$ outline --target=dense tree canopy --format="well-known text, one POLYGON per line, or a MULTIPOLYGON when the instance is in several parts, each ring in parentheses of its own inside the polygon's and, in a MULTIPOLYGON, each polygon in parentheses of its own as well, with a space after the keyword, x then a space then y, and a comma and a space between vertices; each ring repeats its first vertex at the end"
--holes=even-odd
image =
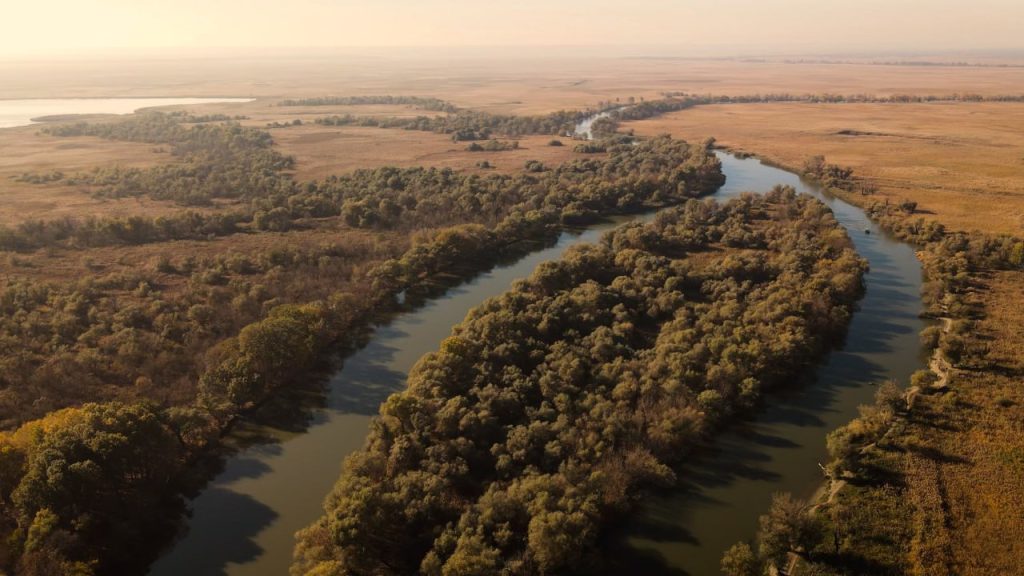
MULTIPOLYGON (((107 272, 103 263, 79 278, 58 283, 13 273, 0 282, 0 428, 19 431, 0 443, 2 569, 29 574, 118 574, 141 570, 181 515, 180 493, 196 486, 195 459, 212 453, 221 432, 279 390, 308 381, 332 351, 354 344, 371 319, 396 308, 396 293, 428 289, 436 275, 469 273, 554 238, 563 223, 676 204, 717 189, 723 179, 718 161, 706 148, 667 138, 612 149, 604 160, 590 159, 508 175, 479 176, 426 168, 366 170, 299 185, 285 171, 289 163, 272 150, 267 133, 227 123, 191 125, 196 118, 146 114, 121 122, 53 128, 61 136, 85 135, 167 144, 178 157, 177 164, 138 171, 115 171, 62 178, 99 193, 149 195, 180 200, 229 197, 248 202, 234 212, 182 212, 172 217, 95 218, 26 223, 0 231, 0 250, 78 251, 97 246, 138 244, 229 235, 296 234, 286 247, 274 236, 263 242, 229 244, 226 251, 194 255, 181 248, 155 257, 149 264, 107 272), (161 196, 171 190, 190 191, 191 196, 161 196), (322 232, 312 243, 299 231, 322 232)), ((15 271, 22 255, 7 255, 15 271)))
POLYGON ((364 450, 351 456, 319 522, 301 534, 294 574, 441 574, 552 573, 582 568, 593 560, 594 544, 606 518, 625 507, 637 487, 673 480, 671 464, 728 416, 753 405, 763 389, 792 376, 845 328, 852 302, 859 296, 864 266, 830 212, 814 199, 796 196, 792 189, 777 189, 765 197, 747 196, 725 205, 695 201, 660 214, 652 223, 628 225, 608 234, 599 245, 578 247, 561 260, 540 265, 531 277, 474 310, 437 351, 424 357, 410 375, 407 391, 393 395, 382 407, 364 450))

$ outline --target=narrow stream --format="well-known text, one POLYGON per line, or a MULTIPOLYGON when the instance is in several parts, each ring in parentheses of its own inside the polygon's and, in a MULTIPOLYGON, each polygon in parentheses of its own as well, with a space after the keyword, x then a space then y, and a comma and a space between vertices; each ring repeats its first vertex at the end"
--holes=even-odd
MULTIPOLYGON (((808 497, 822 479, 817 464, 824 461, 824 435, 855 417, 857 405, 870 401, 876 383, 888 377, 904 380, 922 364, 918 342, 921 270, 912 248, 883 234, 854 206, 826 197, 788 172, 762 165, 759 161, 720 154, 728 182, 714 197, 725 200, 747 190, 764 191, 781 182, 825 200, 853 238, 859 253, 870 261, 867 295, 853 321, 845 348, 831 354, 815 373, 816 378, 770 398, 767 409, 754 421, 740 425, 682 475, 686 482, 679 489, 651 497, 622 531, 623 573, 717 574, 721 552, 737 540, 750 538, 774 491, 790 491, 808 497)), ((422 355, 435 349, 470 309, 508 289, 514 280, 529 275, 539 262, 558 258, 569 246, 597 240, 609 228, 644 216, 633 216, 577 231, 563 232, 556 244, 468 281, 376 331, 367 346, 346 359, 343 368, 331 378, 326 407, 316 411, 311 425, 302 433, 260 430, 275 440, 251 445, 228 460, 224 469, 193 503, 188 532, 150 571, 155 576, 204 575, 287 575, 296 531, 313 522, 321 513, 321 502, 339 475, 343 458, 363 445, 370 420, 388 395, 403 388, 407 372, 422 355)))

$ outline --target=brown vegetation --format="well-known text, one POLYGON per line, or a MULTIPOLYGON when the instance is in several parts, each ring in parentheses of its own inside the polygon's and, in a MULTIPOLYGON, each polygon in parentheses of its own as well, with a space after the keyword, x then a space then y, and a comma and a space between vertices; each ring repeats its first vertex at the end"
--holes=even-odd
POLYGON ((714 136, 720 145, 753 153, 782 165, 798 169, 811 152, 825 156, 829 162, 853 168, 857 174, 870 180, 878 189, 877 198, 896 204, 906 199, 916 201, 919 212, 956 230, 1022 234, 1024 223, 1024 104, 1012 103, 853 104, 768 103, 703 106, 625 125, 641 134, 671 133, 699 137, 714 136))
POLYGON ((59 94, 67 96, 247 96, 276 99, 305 97, 393 94, 437 97, 462 106, 494 112, 522 114, 545 113, 560 109, 582 108, 602 100, 635 97, 655 98, 669 91, 739 95, 762 93, 890 93, 939 94, 970 91, 985 94, 1021 93, 1020 69, 1008 68, 909 67, 844 64, 793 64, 722 59, 583 57, 550 54, 540 59, 510 53, 491 58, 450 56, 443 58, 376 53, 312 58, 266 59, 207 59, 155 62, 136 61, 51 63, 7 61, 0 63, 0 98, 20 98, 59 94))
POLYGON ((275 140, 281 152, 296 157, 295 176, 301 180, 319 179, 331 174, 343 173, 359 168, 372 168, 385 165, 402 167, 426 165, 457 170, 484 173, 489 171, 476 166, 482 160, 487 160, 498 173, 509 173, 520 170, 527 160, 538 160, 549 165, 557 165, 580 155, 574 153, 571 146, 548 146, 551 136, 525 136, 519 138, 519 148, 498 153, 469 152, 465 143, 453 142, 450 136, 429 132, 350 126, 322 126, 314 124, 274 131, 275 140))
MULTIPOLYGON (((115 121, 43 127, 64 141, 137 142, 168 148, 173 158, 157 167, 107 169, 51 178, 81 193, 113 198, 165 198, 181 207, 172 217, 82 217, 23 221, 0 228, 5 272, 0 294, 0 524, 3 567, 25 575, 134 573, 143 569, 157 546, 171 535, 183 507, 182 496, 206 480, 196 462, 217 453, 220 435, 276 392, 311 382, 332 352, 353 345, 374 317, 394 310, 398 292, 428 290, 437 276, 467 274, 554 237, 561 224, 673 204, 711 191, 721 184, 720 166, 706 148, 665 137, 613 149, 607 155, 547 166, 533 159, 509 174, 464 175, 449 169, 392 167, 352 172, 314 182, 297 182, 289 172, 293 161, 275 150, 268 132, 219 121, 198 127, 192 117, 147 113, 115 121), (232 203, 230 215, 190 213, 183 210, 222 201, 232 203), (159 459, 141 458, 151 444, 159 459)), ((48 186, 48 174, 31 174, 32 186, 48 186)))
POLYGON ((0 129, 0 224, 34 218, 52 218, 64 216, 148 214, 154 216, 168 213, 178 209, 171 204, 149 201, 96 199, 59 181, 43 184, 34 184, 17 180, 24 174, 44 174, 58 171, 69 174, 99 167, 149 167, 170 161, 169 153, 156 151, 158 147, 143 143, 104 140, 93 137, 84 137, 71 140, 38 134, 39 126, 0 129))

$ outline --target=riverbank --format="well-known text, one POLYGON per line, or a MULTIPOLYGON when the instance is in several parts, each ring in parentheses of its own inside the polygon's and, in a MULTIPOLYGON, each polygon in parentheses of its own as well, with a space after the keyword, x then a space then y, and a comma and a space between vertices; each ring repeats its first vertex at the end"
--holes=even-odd
MULTIPOLYGON (((1020 441, 1014 425, 1024 398, 1011 381, 1021 373, 1019 353, 1021 338, 1016 305, 1024 289, 1024 274, 1020 272, 1024 243, 1018 236, 944 230, 941 223, 951 222, 944 211, 935 212, 916 204, 889 205, 885 198, 844 190, 842 185, 832 191, 846 200, 867 207, 873 218, 898 235, 921 244, 917 257, 923 262, 927 280, 922 292, 927 315, 942 326, 921 334, 929 349, 928 368, 913 375, 907 397, 910 412, 861 452, 861 466, 841 483, 845 487, 827 500, 828 538, 844 544, 816 558, 835 568, 884 574, 925 573, 1001 574, 1012 573, 1022 552, 1018 547, 992 545, 1020 529, 1016 520, 1024 509, 1024 488, 1011 471, 1019 461, 1005 448, 1020 441)), ((858 188, 869 190, 887 186, 869 174, 855 174, 858 188)))
POLYGON ((673 491, 661 493, 642 503, 640 513, 629 521, 613 556, 624 566, 643 566, 646 574, 712 574, 718 571, 722 553, 738 540, 754 538, 758 517, 766 511, 773 492, 786 491, 805 498, 812 496, 823 480, 819 465, 829 460, 824 437, 857 415, 857 406, 871 403, 877 385, 888 378, 907 383, 912 373, 927 363, 917 334, 925 327, 920 292, 922 284, 921 267, 913 247, 885 232, 861 210, 793 174, 769 166, 754 158, 741 159, 719 152, 728 183, 715 197, 732 198, 747 190, 761 190, 785 183, 825 201, 852 239, 859 254, 869 261, 865 295, 853 317, 843 348, 833 352, 801 382, 766 399, 764 410, 747 423, 738 423, 735 430, 719 439, 708 453, 679 471, 684 483, 673 491))
MULTIPOLYGON (((630 162, 659 154, 667 166, 687 166, 682 187, 659 172, 650 175, 673 183, 632 193, 632 202, 601 204, 592 195, 569 206, 563 213, 551 214, 542 222, 560 238, 552 247, 531 253, 449 290, 442 297, 427 301, 422 308, 382 326, 363 348, 345 360, 342 369, 330 379, 324 407, 313 411, 302 431, 268 431, 262 434, 274 440, 271 444, 254 444, 228 460, 224 470, 193 503, 193 514, 186 537, 154 566, 152 574, 175 574, 194 569, 198 561, 204 570, 241 574, 285 573, 291 560, 294 532, 316 518, 344 457, 361 446, 370 423, 384 399, 402 387, 404 376, 419 357, 436 347, 446 334, 469 310, 487 298, 508 289, 514 279, 526 276, 539 263, 556 257, 573 244, 592 240, 614 223, 599 223, 580 233, 561 227, 560 221, 593 221, 597 214, 627 213, 629 219, 643 219, 642 209, 670 205, 715 188, 721 182, 717 161, 705 155, 706 151, 676 141, 650 140, 639 146, 624 148, 610 161, 630 162), (236 510, 250 521, 240 525, 233 515, 224 516, 224 509, 236 510)), ((437 252, 446 256, 434 273, 472 261, 492 262, 501 251, 468 238, 462 243, 442 234, 447 243, 437 252), (472 252, 462 255, 460 246, 472 252)), ((383 266, 391 275, 380 274, 377 298, 408 289, 408 285, 388 280, 397 272, 393 267, 383 266)), ((527 239, 537 235, 514 215, 511 223, 520 222, 521 230, 509 232, 509 238, 527 239)), ((398 274, 398 278, 417 279, 423 274, 414 270, 398 274)), ((415 255, 426 253, 422 245, 410 252, 415 255)), ((411 257, 403 257, 401 263, 418 261, 411 257)), ((478 231, 485 237, 492 232, 478 231)))

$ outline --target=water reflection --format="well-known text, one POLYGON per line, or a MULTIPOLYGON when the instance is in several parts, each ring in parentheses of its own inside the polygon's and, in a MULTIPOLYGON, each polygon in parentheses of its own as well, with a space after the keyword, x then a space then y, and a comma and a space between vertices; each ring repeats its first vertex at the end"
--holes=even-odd
MULTIPOLYGON (((867 293, 853 320, 845 347, 828 355, 822 366, 772 397, 756 420, 738 426, 713 445, 698 450, 680 472, 681 484, 673 490, 653 495, 621 529, 611 572, 673 575, 716 574, 722 551, 737 540, 750 537, 773 492, 784 490, 807 496, 821 480, 816 463, 825 459, 824 438, 828 431, 848 421, 873 394, 873 384, 889 377, 905 380, 919 365, 920 268, 911 248, 880 233, 857 208, 826 198, 862 253, 871 262, 867 293)), ((557 243, 456 286, 440 286, 445 294, 408 294, 407 306, 416 308, 378 328, 363 348, 348 357, 329 382, 327 396, 306 391, 301 403, 287 398, 282 404, 280 421, 271 426, 251 426, 238 430, 244 449, 228 461, 211 486, 192 502, 193 513, 186 536, 154 566, 151 574, 173 576, 189 573, 227 575, 287 574, 296 531, 317 519, 322 500, 338 477, 341 459, 363 445, 370 421, 388 395, 403 388, 408 371, 423 354, 434 350, 471 308, 509 288, 515 279, 527 276, 540 262, 556 259, 571 245, 598 240, 602 233, 615 225, 647 216, 618 218, 580 232, 563 232, 557 243)), ((819 194, 791 174, 724 154, 721 159, 729 180, 717 196, 726 199, 746 190, 765 190, 778 183, 790 184, 807 193, 819 194)))
POLYGON ((299 401, 292 397, 276 403, 285 414, 289 408, 300 412, 286 423, 287 415, 270 425, 246 424, 234 433, 243 449, 228 461, 209 487, 191 503, 193 514, 186 534, 150 571, 155 576, 177 576, 188 573, 227 575, 287 574, 296 531, 315 521, 322 511, 321 504, 339 475, 343 458, 363 446, 370 422, 388 396, 404 387, 407 373, 421 356, 436 349, 472 308, 510 288, 513 280, 528 276, 539 263, 557 258, 572 245, 596 241, 602 233, 621 223, 645 216, 617 218, 584 230, 566 231, 554 244, 455 286, 439 284, 432 293, 407 294, 406 306, 412 310, 377 328, 361 349, 345 359, 343 367, 330 378, 326 396, 303 392, 310 396, 299 401), (230 513, 236 505, 239 513, 230 513))
POLYGON ((765 190, 776 184, 786 184, 826 201, 850 235, 859 253, 869 261, 870 271, 866 276, 867 290, 854 317, 843 347, 828 354, 821 364, 791 386, 770 395, 763 410, 754 421, 739 424, 711 445, 695 452, 679 471, 680 485, 645 499, 639 511, 613 534, 612 574, 642 562, 645 574, 718 574, 721 554, 735 542, 752 538, 756 530, 758 516, 766 511, 773 492, 786 491, 808 498, 823 480, 818 465, 826 461, 825 435, 857 415, 857 406, 871 402, 876 384, 890 377, 905 383, 913 371, 924 365, 918 334, 924 326, 920 299, 921 269, 912 247, 885 234, 857 208, 829 196, 790 173, 766 166, 755 159, 739 159, 727 154, 719 154, 729 180, 716 197, 729 198, 748 190, 765 190))

